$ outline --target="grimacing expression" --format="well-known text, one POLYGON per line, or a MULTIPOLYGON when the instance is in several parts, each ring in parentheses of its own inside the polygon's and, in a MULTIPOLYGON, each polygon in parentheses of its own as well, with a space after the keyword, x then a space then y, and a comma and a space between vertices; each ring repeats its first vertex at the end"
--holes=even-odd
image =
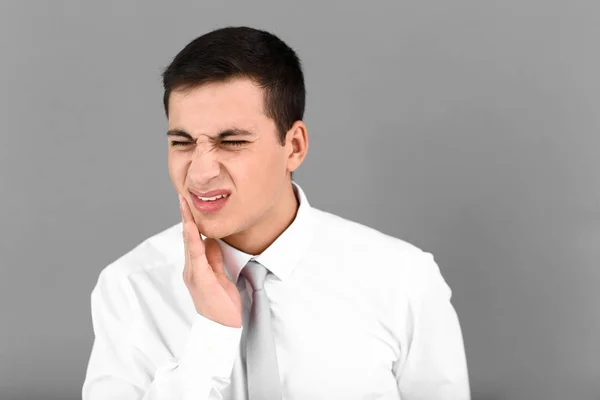
POLYGON ((291 143, 280 144, 275 122, 264 114, 263 90, 248 79, 236 79, 225 82, 208 83, 185 91, 172 91, 169 100, 168 125, 169 135, 168 166, 170 178, 176 190, 187 200, 200 232, 208 237, 221 238, 245 231, 262 220, 267 219, 278 203, 288 179, 289 155, 292 150, 291 143), (202 193, 223 188, 231 193, 224 207, 216 213, 202 213, 193 206, 190 188, 202 193))

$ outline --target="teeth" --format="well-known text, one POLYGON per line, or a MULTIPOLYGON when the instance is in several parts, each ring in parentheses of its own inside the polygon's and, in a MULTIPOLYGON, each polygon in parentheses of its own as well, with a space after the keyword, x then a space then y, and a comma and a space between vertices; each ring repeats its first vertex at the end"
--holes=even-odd
POLYGON ((211 197, 203 197, 197 196, 200 200, 205 201, 214 201, 223 198, 228 197, 228 195, 217 195, 219 196, 211 197))

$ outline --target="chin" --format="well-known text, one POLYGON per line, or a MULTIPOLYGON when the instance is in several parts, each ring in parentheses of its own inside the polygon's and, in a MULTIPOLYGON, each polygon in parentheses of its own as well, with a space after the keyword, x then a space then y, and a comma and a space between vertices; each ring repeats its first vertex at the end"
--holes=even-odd
POLYGON ((236 233, 236 231, 233 227, 220 223, 216 221, 202 221, 197 224, 199 230, 205 237, 210 238, 217 239, 221 239, 225 237, 230 236, 236 233))

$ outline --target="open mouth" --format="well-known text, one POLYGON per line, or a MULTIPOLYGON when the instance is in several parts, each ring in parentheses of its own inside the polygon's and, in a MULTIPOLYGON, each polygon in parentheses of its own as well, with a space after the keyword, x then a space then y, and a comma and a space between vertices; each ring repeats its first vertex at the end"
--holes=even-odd
POLYGON ((230 194, 226 194, 209 197, 200 197, 192 193, 192 199, 194 207, 199 211, 203 213, 213 213, 218 211, 222 209, 229 199, 230 194))

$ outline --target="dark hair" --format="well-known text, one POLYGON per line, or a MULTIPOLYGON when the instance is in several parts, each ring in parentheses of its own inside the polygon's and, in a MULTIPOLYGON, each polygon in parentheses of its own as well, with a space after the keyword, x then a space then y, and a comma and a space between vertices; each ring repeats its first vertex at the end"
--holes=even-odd
POLYGON ((224 82, 234 78, 250 78, 265 90, 264 113, 275 122, 281 144, 285 144, 285 135, 295 121, 303 120, 306 93, 301 63, 295 52, 279 38, 268 32, 248 27, 225 27, 207 33, 193 40, 180 51, 162 74, 164 90, 163 102, 167 118, 169 96, 173 90, 184 90, 193 88, 206 83, 224 82))

